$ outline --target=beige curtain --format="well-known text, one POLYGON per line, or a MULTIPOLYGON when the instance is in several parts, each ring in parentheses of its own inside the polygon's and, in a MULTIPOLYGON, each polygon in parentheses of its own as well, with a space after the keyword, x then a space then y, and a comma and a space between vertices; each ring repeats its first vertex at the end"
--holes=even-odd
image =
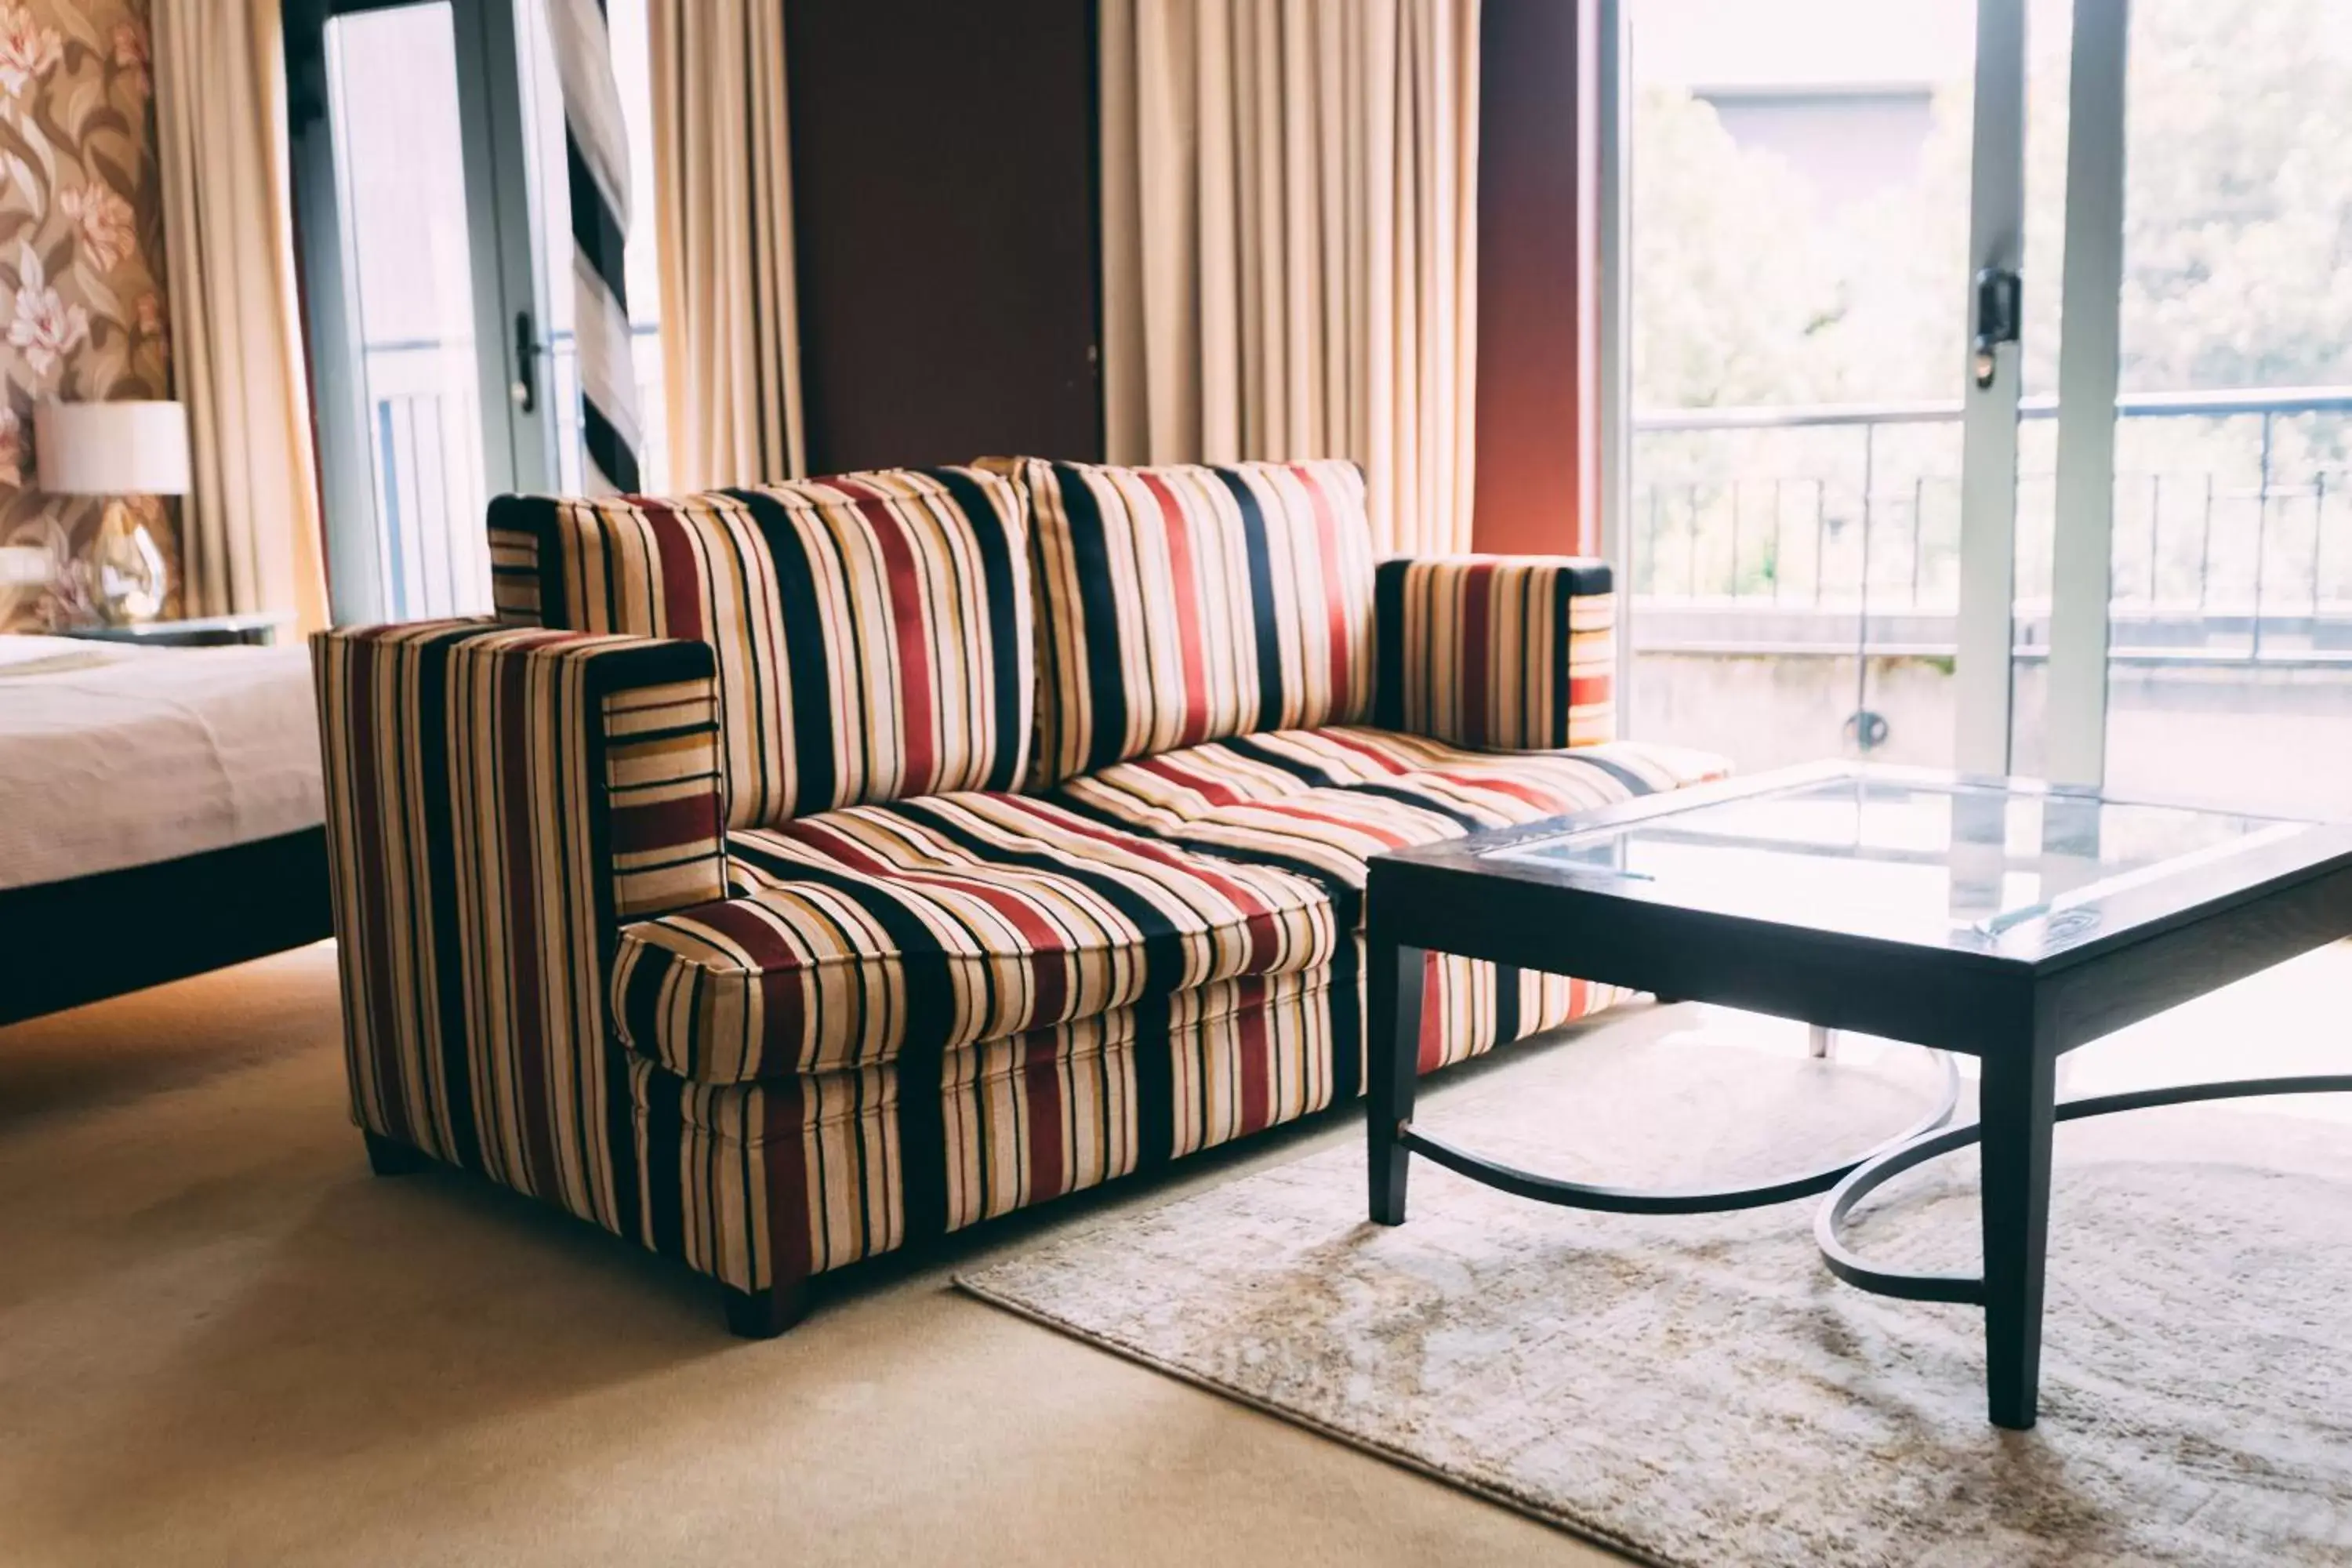
POLYGON ((679 490, 798 477, 804 472, 782 0, 653 0, 649 17, 655 144, 655 216, 659 234, 663 352, 672 480, 679 490))
POLYGON ((299 328, 287 177, 280 15, 278 0, 153 0, 152 38, 176 395, 187 406, 193 486, 183 504, 183 599, 190 615, 275 611, 290 613, 304 632, 324 625, 327 617, 320 512, 299 328))
POLYGON ((1101 12, 1106 426, 1115 462, 1346 456, 1364 465, 1376 541, 1383 550, 1434 553, 1469 548, 1473 481, 1478 0, 1104 0, 1101 12))

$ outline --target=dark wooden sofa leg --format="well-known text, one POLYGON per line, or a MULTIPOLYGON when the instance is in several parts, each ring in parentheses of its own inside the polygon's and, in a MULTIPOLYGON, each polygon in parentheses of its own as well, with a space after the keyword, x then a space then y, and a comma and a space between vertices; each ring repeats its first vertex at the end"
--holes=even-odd
POLYGON ((431 1157, 411 1146, 383 1136, 370 1130, 362 1129, 372 1171, 378 1176, 396 1176, 423 1171, 432 1163, 431 1157))
POLYGON ((721 1285, 721 1292, 729 1331, 738 1337, 756 1341, 779 1337, 803 1319, 810 1307, 811 1283, 804 1279, 751 1293, 721 1285))

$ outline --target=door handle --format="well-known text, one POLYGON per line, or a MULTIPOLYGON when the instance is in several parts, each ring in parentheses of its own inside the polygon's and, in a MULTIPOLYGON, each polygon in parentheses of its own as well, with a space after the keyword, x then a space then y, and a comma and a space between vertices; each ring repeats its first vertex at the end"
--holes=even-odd
POLYGON ((1975 385, 1979 389, 1990 388, 1996 376, 1998 347, 2020 341, 2021 322, 2021 279, 2018 271, 1990 267, 1979 271, 1975 277, 1975 318, 1971 363, 1975 385))
POLYGON ((530 312, 517 311, 514 321, 515 375, 509 386, 509 396, 517 410, 527 415, 535 412, 537 398, 537 360, 540 350, 530 312))

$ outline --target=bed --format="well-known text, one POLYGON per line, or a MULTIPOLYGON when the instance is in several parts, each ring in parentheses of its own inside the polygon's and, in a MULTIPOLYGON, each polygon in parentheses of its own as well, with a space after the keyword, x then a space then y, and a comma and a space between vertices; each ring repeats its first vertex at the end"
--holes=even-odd
POLYGON ((331 934, 317 733, 306 647, 163 648, 22 635, 0 637, 0 1025, 314 942, 331 934))

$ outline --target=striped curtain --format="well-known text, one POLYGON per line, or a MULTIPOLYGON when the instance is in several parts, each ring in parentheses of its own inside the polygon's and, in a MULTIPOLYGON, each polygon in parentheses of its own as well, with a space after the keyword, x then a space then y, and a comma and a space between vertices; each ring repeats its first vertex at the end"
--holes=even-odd
POLYGON ((591 493, 635 493, 640 487, 638 455, 641 442, 625 286, 625 252, 631 211, 627 139, 612 60, 604 0, 545 0, 563 105, 568 192, 573 243, 573 310, 585 458, 584 488, 591 493))

